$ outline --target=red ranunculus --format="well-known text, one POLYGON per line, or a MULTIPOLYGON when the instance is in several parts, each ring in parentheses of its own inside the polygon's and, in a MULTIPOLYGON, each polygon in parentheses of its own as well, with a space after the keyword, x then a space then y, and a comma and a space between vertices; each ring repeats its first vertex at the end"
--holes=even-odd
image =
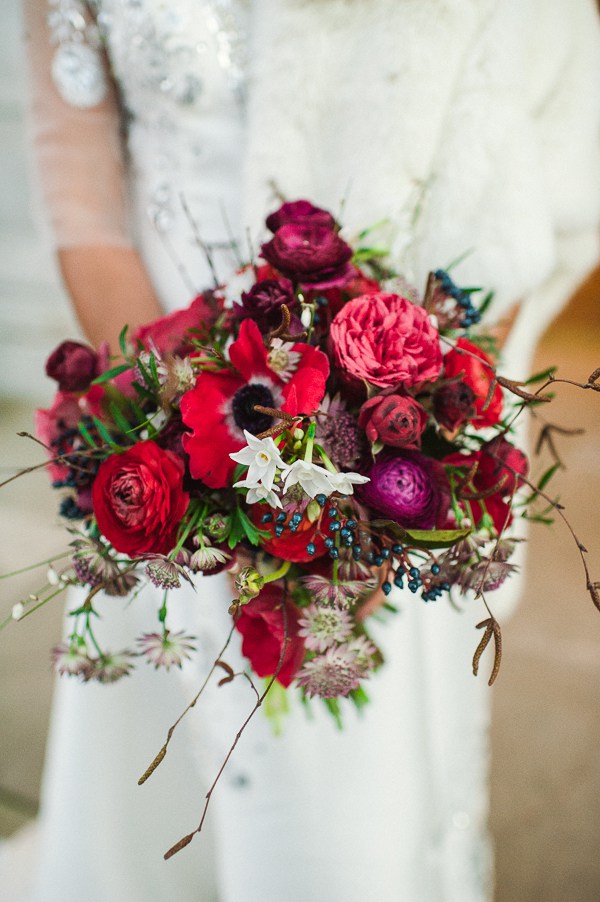
POLYGON ((278 210, 268 216, 266 224, 270 231, 275 233, 284 225, 292 223, 310 223, 322 225, 332 229, 336 227, 336 223, 332 215, 324 209, 316 207, 309 201, 302 199, 295 201, 283 203, 278 210))
POLYGON ((90 346, 79 342, 67 340, 61 343, 50 355, 47 360, 45 369, 48 376, 58 382, 60 391, 82 392, 89 388, 91 382, 100 372, 100 361, 97 352, 90 346))
MULTIPOLYGON (((512 517, 510 510, 510 498, 521 481, 519 477, 527 475, 529 465, 526 455, 501 436, 485 444, 479 451, 467 455, 458 453, 452 454, 444 459, 443 464, 463 467, 467 470, 477 463, 478 467, 474 477, 472 492, 482 493, 486 496, 478 500, 469 501, 470 510, 476 526, 480 523, 483 515, 487 512, 493 521, 495 528, 498 532, 510 524, 512 517), (495 486, 497 490, 490 494, 486 494, 495 486)), ((468 486, 465 493, 469 494, 468 486)))
POLYGON ((424 408, 413 398, 392 389, 388 389, 364 403, 361 408, 359 416, 359 425, 364 429, 369 442, 374 443, 378 441, 387 446, 410 449, 420 449, 422 433, 427 423, 428 415, 424 408))
POLYGON ((341 369, 356 380, 365 381, 383 388, 403 386, 410 387, 422 382, 435 380, 440 373, 442 362, 438 333, 424 309, 398 295, 380 292, 361 296, 350 301, 341 309, 332 322, 330 336, 336 361, 341 369))
POLYGON ((352 255, 352 248, 330 227, 309 221, 300 223, 291 223, 281 226, 272 239, 261 247, 261 255, 281 273, 301 285, 313 288, 323 288, 335 286, 343 286, 354 273, 354 268, 350 262, 352 255))
POLYGON ((249 660, 255 673, 260 677, 268 677, 274 674, 279 663, 287 632, 288 642, 280 671, 277 678, 278 682, 285 687, 289 686, 303 662, 305 651, 304 642, 298 635, 298 622, 301 612, 291 601, 285 600, 281 588, 271 583, 264 586, 259 595, 241 608, 241 612, 236 622, 236 629, 243 635, 242 652, 249 660))
POLYGON ((190 338, 199 338, 214 321, 220 312, 215 296, 210 293, 198 295, 187 308, 175 311, 148 324, 138 327, 132 335, 132 339, 136 348, 139 340, 147 350, 156 350, 162 354, 168 353, 177 354, 184 352, 189 345, 190 338))
POLYGON ((445 378, 451 379, 460 376, 465 384, 471 388, 475 395, 474 404, 475 413, 471 420, 474 428, 482 428, 494 425, 500 421, 503 405, 503 394, 500 386, 496 385, 493 392, 490 403, 486 406, 488 396, 491 383, 494 377, 493 364, 490 358, 477 346, 465 338, 460 338, 455 347, 445 355, 443 361, 445 378))
POLYGON ((237 371, 205 372, 198 376, 195 387, 183 396, 180 407, 183 421, 192 432, 183 436, 183 446, 188 455, 191 475, 212 488, 224 487, 229 484, 236 466, 228 455, 245 447, 244 429, 255 435, 267 430, 273 423, 272 416, 255 411, 255 405, 282 410, 292 415, 311 414, 317 409, 324 395, 326 379, 329 373, 329 361, 324 353, 304 343, 293 344, 293 351, 301 355, 289 379, 285 381, 269 365, 269 358, 257 325, 251 320, 243 320, 238 338, 229 348, 230 360, 237 371))
POLYGON ((189 503, 189 495, 183 489, 184 465, 180 458, 170 451, 161 449, 154 441, 146 440, 121 453, 110 456, 101 464, 92 489, 93 506, 99 529, 116 550, 134 557, 147 553, 166 554, 172 550, 176 542, 177 529, 189 503))

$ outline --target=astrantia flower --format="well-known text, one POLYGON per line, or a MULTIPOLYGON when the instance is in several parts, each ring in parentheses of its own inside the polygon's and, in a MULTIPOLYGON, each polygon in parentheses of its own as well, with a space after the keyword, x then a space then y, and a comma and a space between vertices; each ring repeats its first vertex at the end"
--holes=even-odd
POLYGON ((326 394, 320 405, 321 415, 316 417, 316 440, 322 446, 333 463, 343 468, 352 467, 361 456, 366 447, 363 431, 359 428, 357 419, 347 409, 344 403, 337 394, 332 398, 326 394))
POLYGON ((191 431, 183 437, 183 445, 189 457, 191 475, 214 489, 229 485, 236 463, 228 456, 246 445, 245 431, 255 436, 269 429, 275 420, 271 415, 256 410, 256 405, 281 410, 294 416, 311 413, 318 408, 324 393, 326 379, 329 373, 329 361, 324 353, 304 343, 293 344, 293 351, 301 355, 297 368, 287 382, 269 367, 267 351, 257 325, 251 320, 246 320, 241 324, 239 336, 229 349, 230 359, 236 371, 204 372, 198 376, 195 388, 185 394, 181 401, 181 417, 191 431))
POLYGON ((164 556, 160 555, 155 555, 146 567, 146 573, 150 580, 157 588, 167 590, 178 588, 181 584, 182 578, 189 582, 192 582, 183 566, 164 556))
POLYGON ((330 647, 325 653, 305 663, 296 677, 297 684, 305 689, 306 694, 310 697, 317 696, 324 698, 332 698, 340 696, 346 696, 353 690, 358 688, 362 674, 361 668, 357 665, 357 655, 345 646, 330 647))
POLYGON ((197 550, 193 552, 189 563, 190 569, 194 572, 211 570, 220 565, 225 563, 230 557, 227 553, 218 548, 201 544, 197 550))
POLYGON ((129 675, 134 666, 132 658, 133 653, 127 650, 117 653, 107 653, 92 661, 92 669, 84 674, 85 681, 96 680, 101 683, 110 683, 115 682, 125 676, 129 675))
POLYGON ((195 651, 194 637, 188 636, 182 631, 174 633, 167 631, 164 635, 156 633, 145 634, 138 638, 141 654, 145 655, 149 663, 154 664, 155 668, 164 667, 167 671, 172 666, 182 667, 183 660, 191 658, 190 652, 195 651))
POLYGON ((322 652, 330 646, 344 641, 350 634, 352 630, 352 620, 347 611, 336 607, 326 607, 313 605, 303 611, 303 615, 299 621, 300 629, 298 635, 304 637, 305 645, 309 650, 322 652))
POLYGON ((51 653, 52 664, 56 672, 61 675, 75 675, 88 679, 93 667, 93 662, 90 658, 84 644, 80 644, 76 641, 70 642, 63 641, 52 648, 51 653))
POLYGON ((300 580, 310 593, 315 604, 343 608, 349 607, 353 603, 376 588, 377 582, 375 578, 359 581, 343 581, 334 582, 330 579, 316 574, 302 576, 300 580))
POLYGON ((346 644, 346 648, 355 655, 355 661, 357 666, 361 672, 361 676, 365 675, 374 667, 375 663, 374 657, 377 653, 377 647, 364 635, 359 635, 351 638, 346 644))

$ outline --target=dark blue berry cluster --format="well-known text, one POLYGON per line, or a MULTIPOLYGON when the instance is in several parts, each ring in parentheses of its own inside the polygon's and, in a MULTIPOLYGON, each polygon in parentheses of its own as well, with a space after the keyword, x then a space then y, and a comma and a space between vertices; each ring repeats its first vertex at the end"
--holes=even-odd
POLYGON ((457 286, 445 270, 439 269, 434 272, 435 278, 441 283, 441 287, 444 293, 455 300, 458 306, 462 311, 460 322, 461 327, 467 328, 480 322, 481 316, 479 312, 472 303, 470 293, 457 286))

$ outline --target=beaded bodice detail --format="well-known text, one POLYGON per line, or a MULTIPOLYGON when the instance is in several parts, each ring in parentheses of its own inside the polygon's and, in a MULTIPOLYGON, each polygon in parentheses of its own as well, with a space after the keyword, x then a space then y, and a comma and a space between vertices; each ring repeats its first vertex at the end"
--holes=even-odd
MULTIPOLYGON (((189 291, 198 289, 208 277, 197 265, 198 248, 192 253, 194 225, 189 221, 182 200, 197 220, 203 242, 217 246, 226 244, 239 202, 244 103, 246 34, 250 0, 49 0, 49 33, 54 44, 53 81, 65 101, 82 109, 91 109, 110 96, 111 81, 116 86, 126 140, 134 232, 149 244, 148 226, 162 237, 163 248, 168 242, 177 258, 193 275, 186 280, 189 291)), ((163 264, 154 274, 165 303, 171 303, 169 286, 160 287, 166 268, 163 264)), ((147 247, 147 256, 154 258, 154 248, 147 247)))

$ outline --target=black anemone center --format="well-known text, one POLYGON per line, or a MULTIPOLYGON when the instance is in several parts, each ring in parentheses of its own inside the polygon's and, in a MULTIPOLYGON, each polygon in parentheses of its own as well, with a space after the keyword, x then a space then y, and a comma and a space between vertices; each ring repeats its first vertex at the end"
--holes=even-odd
POLYGON ((271 390, 263 384, 248 384, 237 391, 234 396, 232 404, 232 412, 236 425, 242 430, 246 430, 252 434, 256 435, 269 429, 273 422, 273 417, 255 410, 255 405, 274 408, 274 400, 271 390))

